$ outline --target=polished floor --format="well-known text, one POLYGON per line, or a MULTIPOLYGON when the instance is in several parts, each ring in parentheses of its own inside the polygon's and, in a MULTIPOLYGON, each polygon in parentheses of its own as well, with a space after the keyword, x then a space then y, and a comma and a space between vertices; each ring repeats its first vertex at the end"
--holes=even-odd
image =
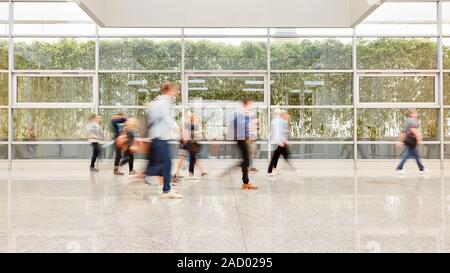
POLYGON ((114 177, 109 170, 94 174, 78 170, 59 171, 29 170, 0 171, 0 252, 450 252, 450 179, 450 175, 438 170, 431 170, 426 178, 420 178, 413 165, 405 178, 397 177, 391 169, 378 170, 328 169, 304 170, 303 174, 284 173, 275 181, 269 181, 262 172, 251 177, 261 188, 257 191, 240 191, 239 170, 231 172, 224 177, 218 177, 219 170, 213 170, 209 177, 198 182, 186 181, 176 188, 185 195, 183 200, 161 200, 158 195, 159 190, 155 183, 151 186, 123 177, 114 177))

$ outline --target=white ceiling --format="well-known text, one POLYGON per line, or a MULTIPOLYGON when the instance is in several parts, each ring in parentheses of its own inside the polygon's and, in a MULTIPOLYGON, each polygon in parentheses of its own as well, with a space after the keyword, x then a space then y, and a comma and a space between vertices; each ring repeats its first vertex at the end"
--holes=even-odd
POLYGON ((382 0, 74 0, 97 24, 103 27, 278 27, 282 28, 293 27, 352 27, 360 22, 375 9, 382 0))

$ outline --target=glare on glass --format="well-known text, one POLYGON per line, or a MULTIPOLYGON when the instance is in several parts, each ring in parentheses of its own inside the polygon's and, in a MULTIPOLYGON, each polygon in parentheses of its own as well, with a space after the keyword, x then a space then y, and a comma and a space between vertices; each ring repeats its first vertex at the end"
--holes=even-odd
POLYGON ((271 103, 274 105, 306 105, 310 106, 319 105, 351 105, 353 100, 352 88, 353 84, 352 80, 353 78, 352 73, 272 73, 271 77, 271 103))
POLYGON ((17 102, 20 103, 93 103, 93 77, 80 77, 60 76, 56 77, 46 76, 35 77, 25 76, 19 76, 17 79, 17 102))

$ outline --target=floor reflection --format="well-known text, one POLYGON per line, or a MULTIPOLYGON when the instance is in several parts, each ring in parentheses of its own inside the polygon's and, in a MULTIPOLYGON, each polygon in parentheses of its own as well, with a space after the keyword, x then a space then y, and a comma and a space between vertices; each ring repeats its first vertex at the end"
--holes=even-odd
POLYGON ((270 182, 263 173, 252 176, 261 188, 258 192, 244 192, 239 189, 239 171, 220 178, 216 176, 220 171, 212 172, 210 177, 197 183, 185 182, 176 188, 184 193, 185 199, 177 201, 159 200, 157 184, 149 186, 138 180, 125 177, 115 177, 108 171, 92 174, 79 171, 43 171, 0 172, 0 252, 349 252, 449 252, 450 247, 446 239, 450 234, 447 228, 449 197, 447 186, 450 176, 438 170, 426 179, 415 177, 413 173, 403 180, 393 174, 378 178, 377 171, 359 172, 342 175, 341 170, 307 170, 300 176, 287 173, 270 182))

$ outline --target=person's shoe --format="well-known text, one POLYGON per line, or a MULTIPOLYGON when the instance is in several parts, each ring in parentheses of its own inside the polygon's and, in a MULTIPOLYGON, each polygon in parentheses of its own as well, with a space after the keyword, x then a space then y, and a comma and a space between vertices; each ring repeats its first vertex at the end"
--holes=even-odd
POLYGON ((422 177, 426 177, 427 175, 427 170, 426 169, 422 169, 424 170, 420 171, 420 176, 422 177))
POLYGON ((257 186, 251 183, 247 183, 249 184, 243 184, 242 187, 243 190, 257 190, 258 188, 257 186))
POLYGON ((138 173, 134 170, 132 171, 131 172, 130 170, 129 175, 134 175, 138 173))
POLYGON ((149 185, 151 185, 151 177, 149 176, 145 176, 144 178, 144 182, 149 185))
POLYGON ((120 172, 117 166, 116 168, 115 166, 114 171, 114 175, 119 175, 123 176, 125 174, 121 172, 120 172))
POLYGON ((125 174, 117 170, 115 172, 114 170, 114 175, 122 176, 125 174))
POLYGON ((209 175, 205 172, 204 172, 200 175, 203 177, 207 177, 209 175))
POLYGON ((255 168, 253 167, 252 167, 249 169, 249 171, 255 173, 259 171, 255 168))
POLYGON ((276 174, 272 173, 267 173, 267 177, 271 178, 276 177, 276 174))
POLYGON ((407 173, 403 170, 398 170, 396 171, 398 175, 403 176, 407 175, 405 174, 407 173))
POLYGON ((162 193, 161 195, 161 199, 182 199, 183 197, 182 195, 172 190, 173 191, 170 191, 166 193, 162 193))
POLYGON ((187 180, 199 180, 200 178, 200 177, 193 175, 191 175, 185 178, 187 180))
POLYGON ((90 171, 93 172, 99 172, 99 170, 98 169, 94 167, 90 167, 90 171))
POLYGON ((178 175, 174 175, 173 177, 172 175, 172 182, 177 183, 177 182, 181 182, 182 178, 182 177, 178 175))

